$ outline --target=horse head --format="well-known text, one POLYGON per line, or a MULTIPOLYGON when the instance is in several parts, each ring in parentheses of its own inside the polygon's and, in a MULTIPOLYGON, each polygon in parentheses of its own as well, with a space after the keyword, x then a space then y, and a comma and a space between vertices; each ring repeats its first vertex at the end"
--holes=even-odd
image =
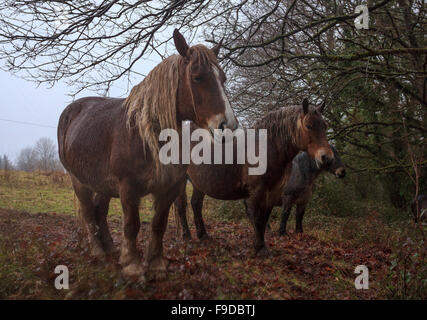
POLYGON ((326 132, 327 126, 326 122, 323 118, 322 115, 325 105, 324 103, 319 107, 309 107, 308 99, 304 99, 301 112, 298 120, 297 129, 299 132, 299 138, 300 149, 307 152, 311 158, 315 160, 318 167, 322 166, 330 162, 334 158, 334 154, 327 140, 326 132))
POLYGON ((178 88, 178 101, 177 106, 178 114, 182 115, 181 119, 188 119, 193 121, 202 128, 209 129, 213 135, 216 129, 229 129, 233 130, 237 128, 238 122, 231 108, 224 86, 226 79, 225 73, 219 65, 217 58, 221 45, 221 43, 210 49, 202 45, 197 45, 189 47, 186 41, 179 31, 175 30, 173 36, 176 48, 179 53, 183 58, 182 61, 180 78, 178 88))
POLYGON ((331 145, 332 146, 330 146, 333 152, 334 156, 334 158, 327 165, 325 169, 332 174, 333 174, 338 178, 344 178, 346 174, 345 166, 344 165, 342 161, 338 152, 335 147, 331 145))

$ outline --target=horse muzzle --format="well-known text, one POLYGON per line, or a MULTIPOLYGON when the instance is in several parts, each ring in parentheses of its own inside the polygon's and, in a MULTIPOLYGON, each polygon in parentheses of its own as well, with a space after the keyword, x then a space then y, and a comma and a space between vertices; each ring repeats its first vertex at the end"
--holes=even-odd
POLYGON ((315 160, 316 164, 318 167, 319 168, 326 166, 331 163, 334 158, 333 153, 328 152, 326 149, 322 149, 318 151, 315 157, 315 160))
POLYGON ((222 116, 217 115, 217 116, 211 118, 208 122, 208 126, 210 131, 215 139, 218 137, 222 137, 222 135, 217 133, 222 133, 228 129, 228 130, 233 131, 238 128, 238 122, 235 116, 233 115, 228 117, 224 116, 220 115, 222 116))
POLYGON ((346 170, 343 168, 339 168, 335 171, 335 175, 336 177, 341 179, 345 177, 346 173, 346 170))

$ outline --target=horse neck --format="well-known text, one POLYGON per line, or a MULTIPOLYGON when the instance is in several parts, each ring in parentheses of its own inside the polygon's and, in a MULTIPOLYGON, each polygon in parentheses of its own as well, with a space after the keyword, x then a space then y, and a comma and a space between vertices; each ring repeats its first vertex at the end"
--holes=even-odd
POLYGON ((307 175, 309 177, 307 177, 310 184, 315 180, 324 169, 318 167, 314 159, 312 159, 305 151, 301 157, 302 158, 306 161, 307 175))
POLYGON ((284 166, 292 161, 292 160, 298 153, 300 149, 299 143, 300 139, 297 123, 299 119, 299 108, 294 107, 290 107, 285 109, 281 109, 271 112, 254 124, 256 129, 266 129, 267 131, 268 151, 269 149, 268 158, 268 164, 273 167, 278 166, 284 166))
MULTIPOLYGON (((283 164, 283 165, 292 161, 292 160, 298 153, 300 149, 295 142, 290 139, 285 138, 281 135, 278 135, 273 133, 267 132, 268 136, 268 143, 272 146, 273 150, 272 154, 277 155, 271 159, 271 163, 283 164)), ((270 163, 270 159, 269 160, 270 163)))

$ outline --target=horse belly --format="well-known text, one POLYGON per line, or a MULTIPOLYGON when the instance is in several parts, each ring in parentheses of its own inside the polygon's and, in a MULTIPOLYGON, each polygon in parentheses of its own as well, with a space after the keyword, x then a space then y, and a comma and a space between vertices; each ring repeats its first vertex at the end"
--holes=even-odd
POLYGON ((231 165, 207 165, 203 164, 199 165, 190 164, 187 173, 195 187, 202 192, 213 198, 223 200, 236 200, 246 198, 248 197, 248 193, 240 179, 241 166, 231 165))

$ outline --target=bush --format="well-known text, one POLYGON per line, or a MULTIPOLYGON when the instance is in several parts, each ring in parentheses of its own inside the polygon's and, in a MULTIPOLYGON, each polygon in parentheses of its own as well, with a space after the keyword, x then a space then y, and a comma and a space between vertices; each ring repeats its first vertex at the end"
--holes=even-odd
POLYGON ((414 237, 409 237, 405 240, 401 242, 401 246, 395 257, 391 262, 390 272, 385 280, 388 297, 392 299, 420 299, 425 300, 427 297, 427 265, 425 262, 425 254, 426 254, 424 237, 419 235, 414 237))
POLYGON ((410 215, 409 209, 396 209, 390 202, 381 184, 375 175, 355 173, 350 173, 342 180, 336 178, 330 174, 324 173, 316 180, 316 186, 311 201, 309 202, 307 210, 312 214, 319 214, 328 216, 347 217, 362 217, 370 214, 373 212, 378 212, 382 218, 389 222, 394 221, 408 219, 410 215))
POLYGON ((203 213, 207 213, 213 217, 219 220, 228 220, 238 221, 246 218, 245 208, 243 200, 230 201, 226 201, 216 200, 211 198, 207 198, 205 202, 203 213))

